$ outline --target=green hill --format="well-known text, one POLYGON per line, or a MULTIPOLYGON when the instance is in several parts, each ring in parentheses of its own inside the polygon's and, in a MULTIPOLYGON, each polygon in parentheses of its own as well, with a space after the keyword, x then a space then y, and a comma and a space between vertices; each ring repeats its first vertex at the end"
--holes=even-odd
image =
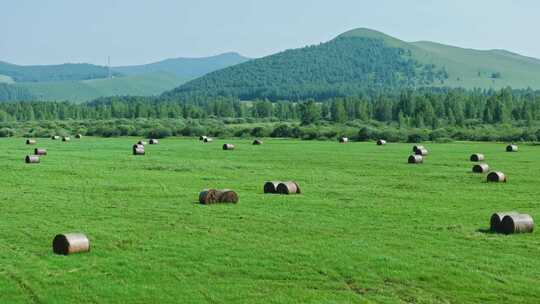
POLYGON ((236 53, 228 53, 205 58, 182 58, 170 59, 146 65, 130 66, 112 68, 113 78, 108 78, 108 68, 87 64, 74 64, 31 66, 22 66, 0 62, 0 82, 2 86, 0 92, 0 101, 17 100, 67 100, 77 102, 82 102, 101 97, 124 95, 158 95, 166 91, 171 90, 187 81, 213 71, 249 60, 236 53))
POLYGON ((171 97, 216 96, 220 95, 235 96, 243 99, 268 98, 272 100, 285 99, 325 98, 329 97, 355 95, 370 91, 393 90, 416 87, 432 87, 497 88, 509 86, 516 88, 533 88, 540 89, 540 60, 522 56, 501 50, 481 51, 448 46, 430 42, 405 42, 379 32, 367 29, 357 29, 345 33, 328 42, 313 46, 287 51, 220 70, 189 82, 164 95, 171 97))
POLYGON ((136 75, 152 72, 167 72, 183 78, 195 78, 216 70, 248 61, 250 59, 240 55, 240 54, 231 52, 209 57, 199 58, 179 58, 169 59, 145 65, 141 65, 118 67, 113 67, 112 70, 125 75, 136 75))
POLYGON ((162 93, 186 82, 187 79, 183 79, 172 74, 159 72, 160 73, 152 73, 108 79, 98 79, 79 81, 37 82, 39 83, 17 83, 10 86, 26 90, 36 99, 41 100, 66 100, 76 102, 82 102, 91 100, 100 97, 122 95, 140 95, 144 96, 151 95, 158 95, 162 93))
POLYGON ((83 80, 101 78, 106 78, 108 75, 108 70, 106 67, 89 64, 73 64, 69 63, 58 65, 34 65, 24 66, 12 64, 0 61, 0 74, 9 77, 16 82, 38 82, 78 80, 83 80))

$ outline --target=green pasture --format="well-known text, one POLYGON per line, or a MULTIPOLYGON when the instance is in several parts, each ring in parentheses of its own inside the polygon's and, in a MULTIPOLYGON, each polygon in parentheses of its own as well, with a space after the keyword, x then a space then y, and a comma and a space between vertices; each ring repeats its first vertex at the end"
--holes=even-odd
POLYGON ((218 140, 206 145, 195 139, 162 138, 159 145, 147 145, 145 156, 131 156, 131 147, 139 138, 117 138, 109 139, 85 137, 68 143, 39 138, 36 146, 26 146, 23 138, 0 139, 0 303, 468 303, 538 303, 540 292, 540 237, 538 233, 506 236, 488 233, 490 214, 496 211, 518 210, 540 220, 540 146, 521 144, 519 153, 506 153, 504 143, 473 143, 425 144, 430 153, 423 165, 406 164, 413 145, 403 144, 348 143, 266 139, 263 146, 253 146, 249 140, 218 140), (92 248, 89 253, 66 256, 54 255, 50 246, 55 233, 82 232, 89 236, 92 248), (509 179, 507 184, 487 184, 484 176, 471 173, 470 153, 483 152, 490 167, 505 172, 509 179), (241 198, 237 205, 199 205, 198 192, 205 188, 227 188, 235 190, 241 198), (295 180, 301 187, 303 194, 287 196, 263 194, 263 183, 268 180, 295 180), (42 157, 40 164, 24 164, 24 157, 37 147, 46 148, 49 155, 42 157), (222 151, 221 145, 227 142, 236 144, 236 151, 222 151))

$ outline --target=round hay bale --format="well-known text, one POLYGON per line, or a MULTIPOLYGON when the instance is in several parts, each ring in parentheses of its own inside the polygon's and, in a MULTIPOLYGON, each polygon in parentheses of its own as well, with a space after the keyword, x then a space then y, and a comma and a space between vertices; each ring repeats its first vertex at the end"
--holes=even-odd
POLYGON ((484 163, 480 164, 474 165, 472 169, 473 173, 487 173, 489 170, 489 165, 484 163))
POLYGON ((507 178, 504 173, 497 171, 491 171, 487 176, 487 181, 490 182, 507 182, 507 178))
POLYGON ((470 158, 470 161, 475 162, 483 161, 485 160, 485 156, 483 154, 475 153, 476 154, 472 154, 470 158))
POLYGON ((501 223, 504 217, 508 215, 515 215, 519 214, 518 212, 514 211, 510 211, 508 212, 501 212, 495 213, 491 216, 490 221, 490 230, 494 232, 501 232, 501 223))
POLYGON ((53 251, 55 254, 66 255, 77 253, 86 252, 90 251, 90 242, 86 235, 79 233, 70 233, 66 234, 59 234, 54 237, 52 247, 53 245, 53 251))
POLYGON ((234 150, 235 148, 236 147, 232 144, 224 144, 223 146, 223 150, 234 150))
POLYGON ((382 146, 382 145, 386 145, 387 144, 386 140, 383 140, 381 139, 377 141, 377 145, 382 146))
POLYGON ((416 155, 410 155, 408 159, 408 163, 411 164, 422 164, 424 159, 423 160, 423 156, 414 154, 416 155))
POLYGON ((234 204, 238 203, 239 199, 238 194, 231 190, 228 189, 224 190, 218 190, 217 192, 218 198, 218 202, 221 203, 234 203, 234 204))
POLYGON ((207 137, 208 136, 200 136, 199 139, 201 141, 205 140, 207 137))
POLYGON ((150 139, 149 142, 150 145, 155 145, 159 144, 159 140, 155 139, 150 139))
POLYGON ((277 186, 278 186, 280 182, 278 181, 267 181, 269 182, 265 182, 264 187, 263 185, 264 193, 270 193, 274 194, 277 193, 277 186))
POLYGON ((32 145, 36 144, 36 140, 32 139, 27 139, 26 142, 27 145, 32 145))
POLYGON ((348 143, 349 141, 350 140, 346 137, 341 137, 338 139, 339 143, 348 143))
POLYGON ((427 156, 429 153, 427 149, 423 148, 419 149, 418 148, 415 152, 416 155, 427 156))
POLYGON ((34 150, 34 154, 40 156, 47 155, 47 153, 46 149, 42 148, 35 148, 34 150))
POLYGON ((533 219, 530 215, 526 214, 514 214, 510 215, 505 215, 500 225, 500 232, 506 234, 528 233, 532 233, 534 229, 534 223, 533 219))
POLYGON ((62 137, 62 141, 65 142, 71 141, 70 140, 71 138, 67 136, 63 136, 65 137, 62 137))
POLYGON ((413 146, 413 152, 417 153, 415 152, 420 149, 424 149, 426 148, 422 145, 417 145, 413 146))
POLYGON ((82 134, 76 134, 75 137, 77 139, 81 139, 82 138, 82 134))
POLYGON ((137 144, 141 145, 145 146, 143 145, 148 145, 146 144, 148 143, 142 140, 141 140, 137 142, 137 144))
POLYGON ((300 194, 301 192, 299 185, 295 182, 291 181, 287 181, 285 182, 280 182, 276 188, 276 192, 280 194, 288 194, 286 195, 293 194, 300 194))
POLYGON ((199 195, 199 202, 202 204, 210 204, 217 203, 218 201, 218 191, 214 189, 206 189, 202 191, 201 191, 199 195))
POLYGON ((263 141, 259 139, 255 139, 252 144, 255 145, 262 145, 263 143, 263 141))
POLYGON ((509 152, 518 152, 518 146, 516 145, 510 144, 512 145, 508 145, 506 148, 506 151, 509 152))
POLYGON ((208 137, 205 137, 203 141, 205 143, 209 143, 213 141, 213 139, 208 137))
POLYGON ((145 155, 145 151, 144 148, 134 148, 133 151, 133 155, 145 155))
POLYGON ((39 156, 35 155, 27 155, 25 158, 25 162, 28 164, 33 164, 40 163, 40 159, 39 156))
POLYGON ((52 136, 51 137, 52 140, 56 140, 60 139, 60 136, 56 135, 52 136))

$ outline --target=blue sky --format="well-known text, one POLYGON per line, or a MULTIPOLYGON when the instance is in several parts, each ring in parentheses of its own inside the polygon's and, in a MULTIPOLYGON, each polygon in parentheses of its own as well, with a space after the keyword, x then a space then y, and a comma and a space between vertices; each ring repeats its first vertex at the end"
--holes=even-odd
POLYGON ((540 0, 382 0, 374 1, 352 0, 275 0, 269 1, 243 0, 215 1, 203 0, 94 0, 90 1, 74 0, 0 0, 0 60, 21 64, 45 64, 69 62, 87 62, 105 65, 109 55, 113 65, 140 64, 175 57, 199 57, 234 51, 250 57, 260 57, 283 50, 326 41, 345 31, 359 27, 373 28, 407 41, 428 40, 470 48, 485 49, 505 49, 540 59, 540 41, 537 33, 540 26, 540 0))

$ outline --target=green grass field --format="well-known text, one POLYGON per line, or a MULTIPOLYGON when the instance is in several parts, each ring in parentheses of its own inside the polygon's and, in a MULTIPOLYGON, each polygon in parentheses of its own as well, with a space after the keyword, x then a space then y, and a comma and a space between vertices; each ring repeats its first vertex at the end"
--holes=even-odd
POLYGON ((266 140, 263 146, 253 146, 246 140, 220 140, 205 145, 194 139, 162 139, 159 145, 146 147, 147 156, 131 156, 131 146, 137 139, 84 138, 67 143, 39 138, 37 146, 26 146, 22 138, 0 139, 1 192, 0 201, 0 303, 514 303, 537 303, 540 292, 539 233, 505 236, 485 232, 492 212, 516 210, 539 217, 540 146, 521 144, 519 153, 506 153, 504 144, 465 143, 427 144, 431 154, 423 165, 408 165, 406 161, 411 149, 410 144, 390 144, 381 148, 372 143, 352 143, 343 145, 333 142, 266 140), (92 250, 85 254, 59 256, 52 254, 51 243, 55 233, 84 232, 91 238, 92 250), (487 184, 483 176, 470 173, 469 155, 474 152, 484 152, 491 167, 505 172, 509 178, 508 184, 487 184), (240 202, 236 205, 198 205, 198 192, 206 187, 230 188, 239 192, 240 202), (304 193, 296 196, 264 195, 261 187, 266 180, 296 180, 304 193), (23 158, 36 147, 47 148, 49 153, 37 166, 24 164, 23 158), (236 151, 221 151, 224 141, 236 144, 236 151))

